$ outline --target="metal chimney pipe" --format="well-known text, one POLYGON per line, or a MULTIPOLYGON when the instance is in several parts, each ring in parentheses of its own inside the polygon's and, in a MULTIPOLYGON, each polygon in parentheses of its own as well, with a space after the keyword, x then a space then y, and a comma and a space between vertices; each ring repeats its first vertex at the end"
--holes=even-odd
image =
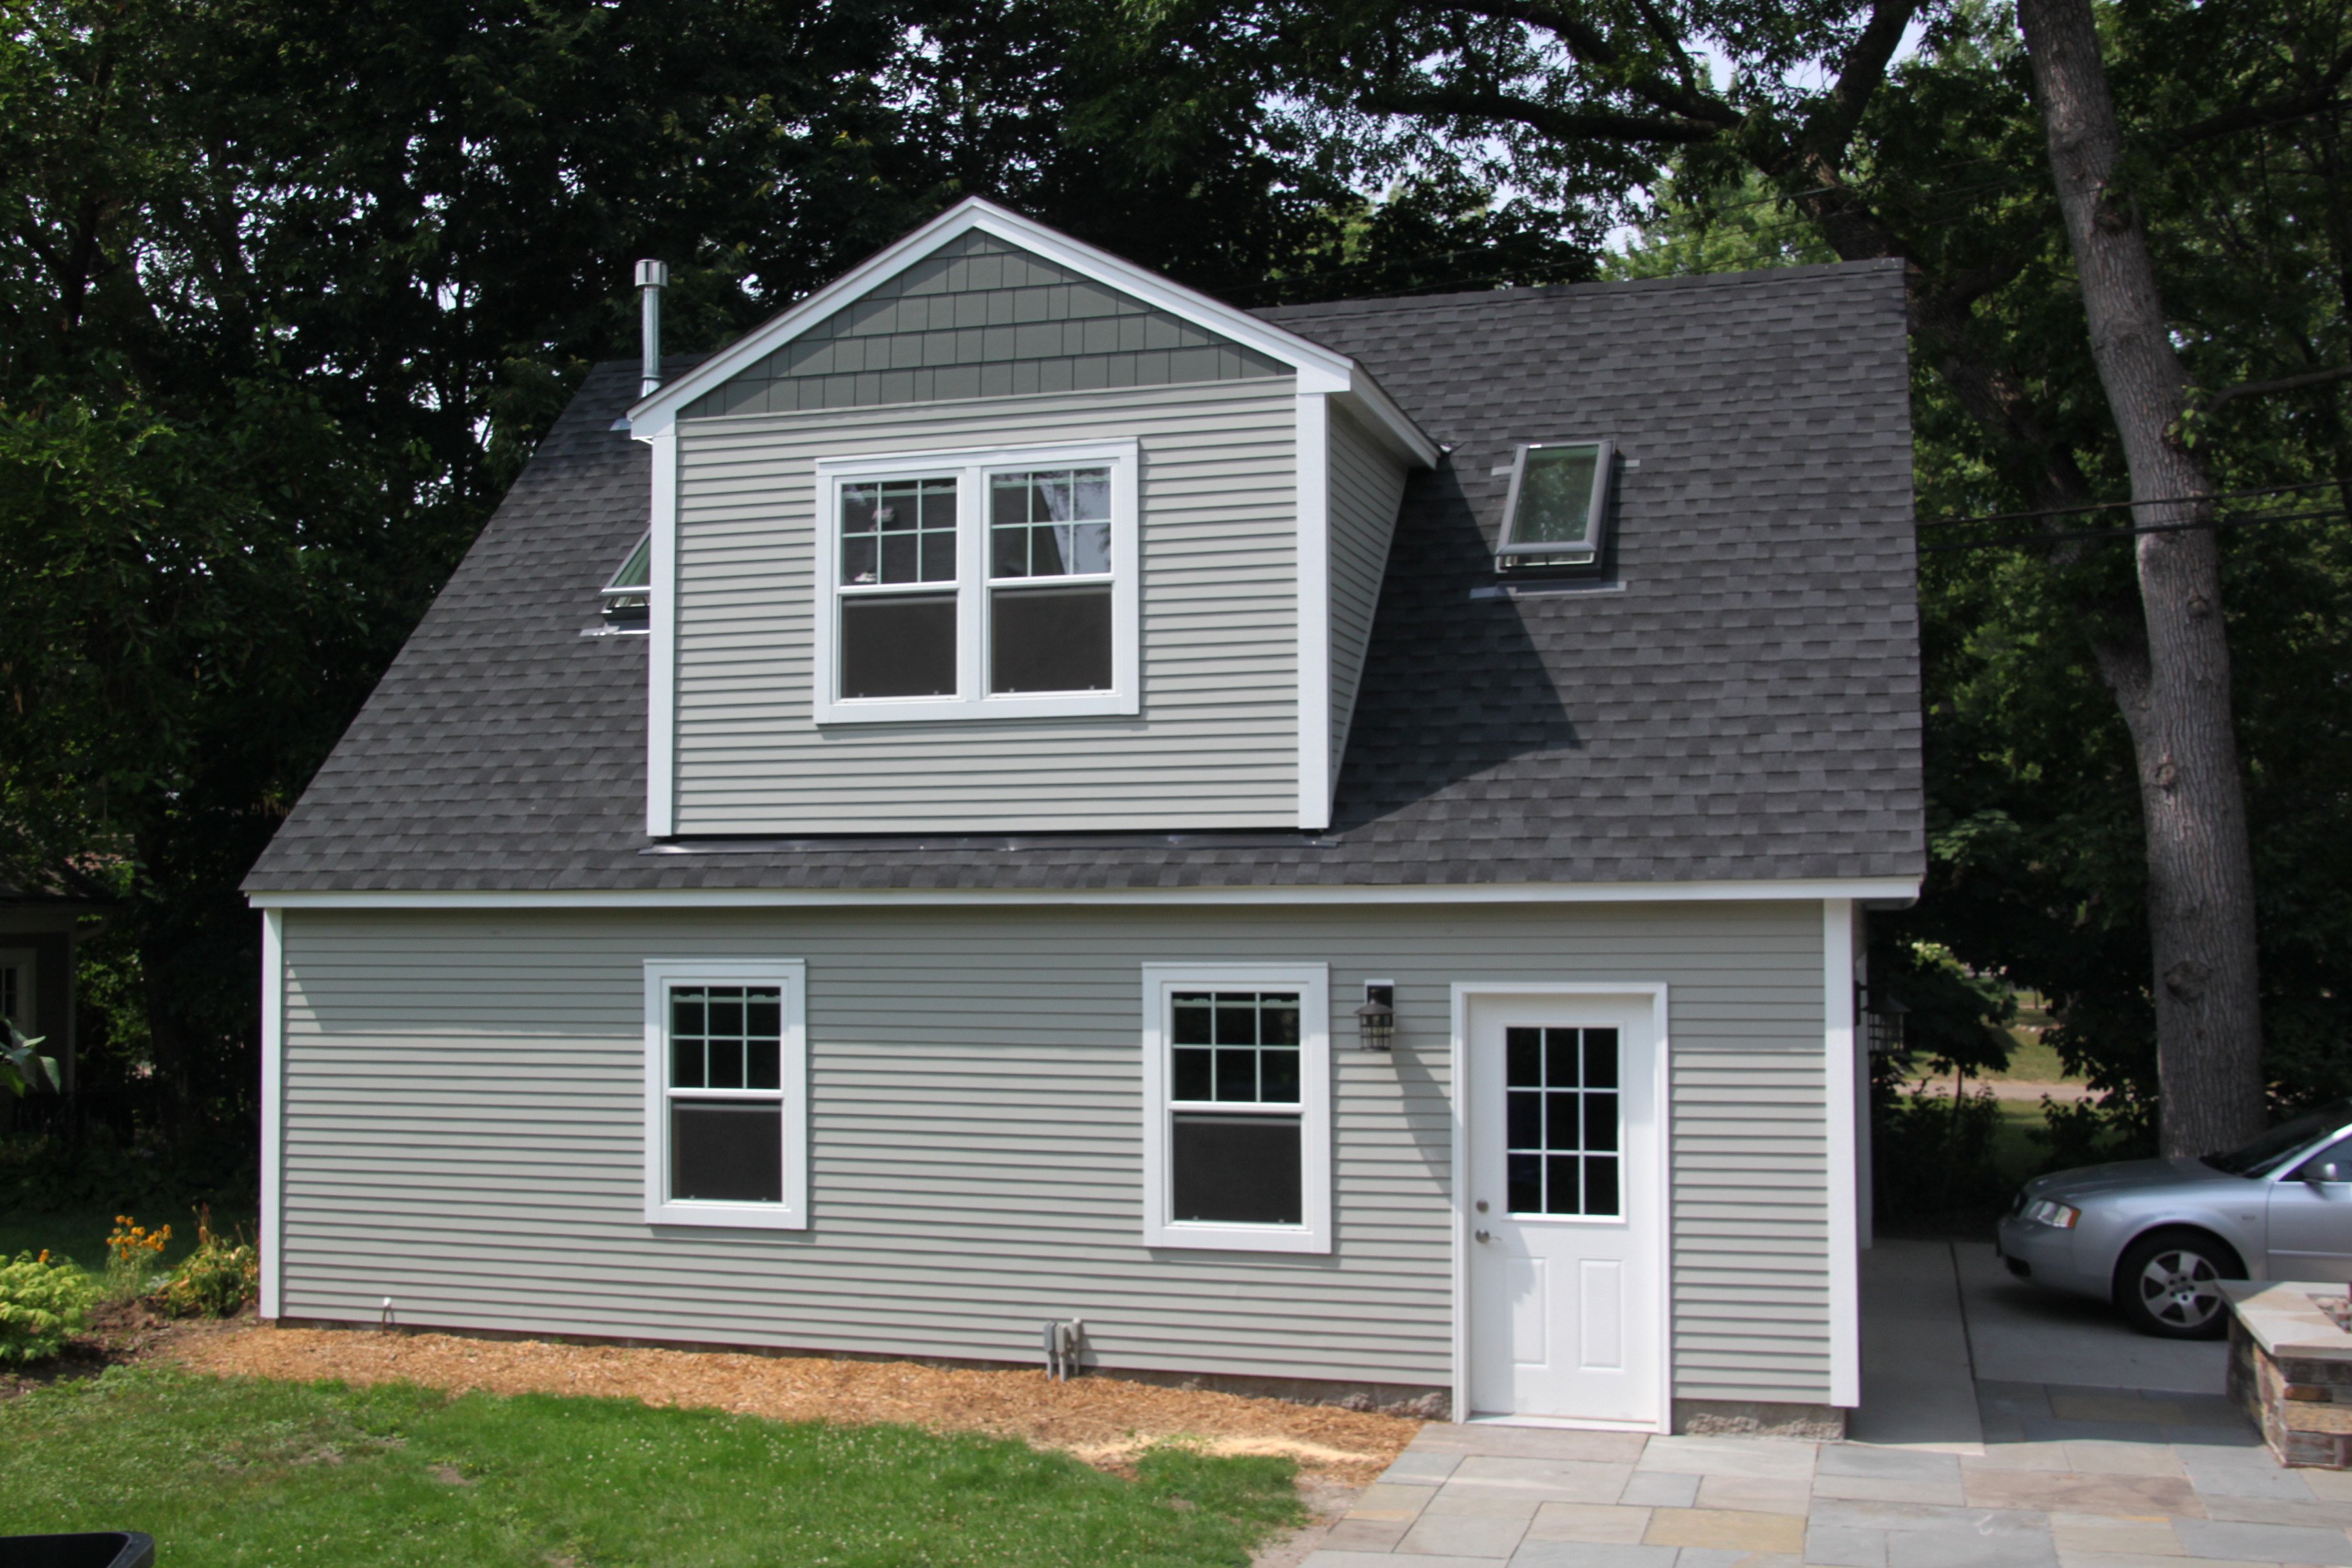
POLYGON ((657 259, 639 259, 635 264, 635 282, 641 293, 642 347, 641 397, 652 395, 661 385, 660 352, 660 296, 668 280, 667 264, 657 259))

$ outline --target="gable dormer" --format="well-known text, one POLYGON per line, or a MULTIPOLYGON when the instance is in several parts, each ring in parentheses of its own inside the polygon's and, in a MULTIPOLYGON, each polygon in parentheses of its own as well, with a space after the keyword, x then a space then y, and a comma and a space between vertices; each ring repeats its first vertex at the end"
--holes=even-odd
POLYGON ((1325 826, 1404 475, 1437 452, 1351 360, 987 204, 967 202, 637 405, 630 428, 652 447, 648 830, 656 837, 1321 827, 1325 826))

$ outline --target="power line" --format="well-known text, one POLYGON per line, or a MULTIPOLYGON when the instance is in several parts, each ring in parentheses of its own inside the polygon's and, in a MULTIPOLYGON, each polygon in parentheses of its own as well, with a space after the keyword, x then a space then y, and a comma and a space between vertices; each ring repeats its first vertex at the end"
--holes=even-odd
POLYGON ((2261 523, 2296 521, 2352 521, 2352 514, 2338 507, 2308 510, 2265 513, 2169 524, 2148 524, 2110 529, 2092 529, 2017 535, 1998 539, 1916 545, 1919 553, 1939 553, 2074 542, 2118 542, 2147 535, 2249 526, 2261 523))
POLYGON ((2342 485, 2342 480, 2329 479, 2295 484, 2253 488, 2201 495, 2107 501, 2039 510, 1944 517, 1918 520, 1915 526, 1926 528, 1979 522, 2019 521, 2144 506, 2175 505, 2297 492, 2342 485))

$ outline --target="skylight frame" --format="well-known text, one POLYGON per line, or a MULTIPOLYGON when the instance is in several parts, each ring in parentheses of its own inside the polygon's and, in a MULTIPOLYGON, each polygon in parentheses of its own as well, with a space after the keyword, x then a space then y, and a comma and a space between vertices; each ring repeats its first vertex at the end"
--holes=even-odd
POLYGON ((1497 573, 1537 567, 1592 568, 1599 566, 1606 542, 1615 453, 1614 442, 1608 438, 1583 437, 1517 443, 1514 449, 1507 491, 1494 552, 1497 573), (1590 448, 1596 452, 1591 491, 1588 498, 1584 542, 1571 544, 1557 541, 1513 542, 1530 452, 1590 448))
POLYGON ((644 635, 650 630, 652 534, 650 529, 635 545, 600 592, 603 617, 608 631, 625 635, 644 635))

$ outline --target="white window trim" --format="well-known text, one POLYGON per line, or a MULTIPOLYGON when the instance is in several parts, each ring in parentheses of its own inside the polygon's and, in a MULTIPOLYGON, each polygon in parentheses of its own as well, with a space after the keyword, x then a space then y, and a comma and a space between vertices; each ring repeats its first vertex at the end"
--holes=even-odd
POLYGON ((1139 710, 1139 443, 1132 439, 1026 447, 972 449, 821 459, 815 461, 815 577, 812 708, 814 722, 828 724, 1136 715, 1139 710), (985 689, 989 600, 986 476, 994 470, 1080 466, 1109 466, 1112 506, 1112 686, 1108 691, 992 695, 985 689), (918 474, 958 479, 957 579, 950 586, 958 600, 958 693, 952 698, 838 699, 839 492, 845 482, 918 474))
POLYGON ((1332 1250, 1328 965, 1318 963, 1142 964, 1143 1238, 1146 1247, 1328 1255, 1332 1250), (1295 988, 1301 997, 1301 1090, 1302 1225, 1297 1226, 1178 1222, 1170 1219, 1171 1176, 1169 1141, 1171 1050, 1167 1032, 1170 994, 1178 988, 1295 988))
POLYGON ((805 991, 804 960, 719 961, 648 960, 644 963, 645 1081, 645 1216, 647 1224, 803 1230, 808 1226, 805 991), (672 984, 775 984, 782 990, 782 1039, 780 1056, 783 1157, 782 1203, 775 1205, 670 1200, 667 1195, 670 1119, 667 1113, 668 993, 672 984))

